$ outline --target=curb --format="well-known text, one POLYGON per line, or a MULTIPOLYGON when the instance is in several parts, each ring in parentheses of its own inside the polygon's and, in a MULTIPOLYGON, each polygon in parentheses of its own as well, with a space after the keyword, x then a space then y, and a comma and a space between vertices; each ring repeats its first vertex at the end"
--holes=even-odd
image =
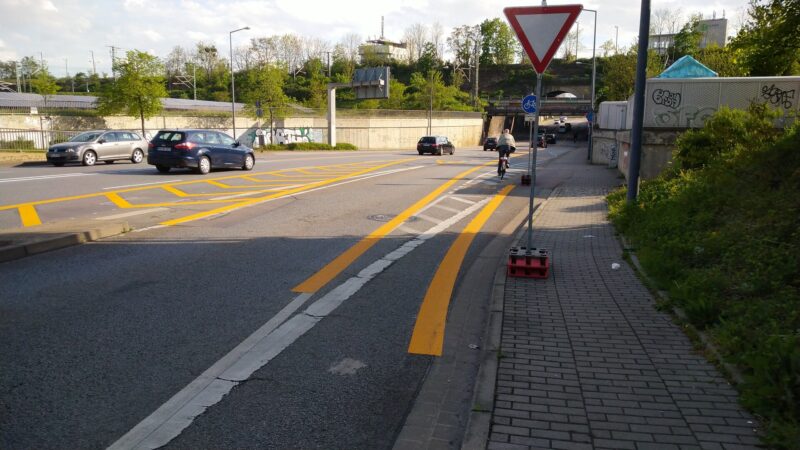
MULTIPOLYGON (((506 269, 505 260, 501 260, 495 274, 492 290, 489 321, 484 337, 485 344, 481 356, 481 365, 479 369, 472 401, 473 406, 469 415, 461 449, 466 450, 481 450, 486 449, 491 425, 491 419, 494 409, 494 403, 499 356, 501 350, 502 328, 504 309, 504 299, 506 280, 506 269)), ((519 223, 513 243, 520 242, 525 232, 528 212, 525 207, 511 223, 519 223)), ((552 190, 548 195, 535 209, 533 213, 534 219, 539 215, 555 190, 552 190)))
POLYGON ((93 241, 116 235, 122 234, 132 230, 126 221, 122 223, 110 224, 84 231, 64 232, 48 238, 40 239, 33 238, 26 242, 0 247, 0 263, 22 258, 33 255, 93 241))

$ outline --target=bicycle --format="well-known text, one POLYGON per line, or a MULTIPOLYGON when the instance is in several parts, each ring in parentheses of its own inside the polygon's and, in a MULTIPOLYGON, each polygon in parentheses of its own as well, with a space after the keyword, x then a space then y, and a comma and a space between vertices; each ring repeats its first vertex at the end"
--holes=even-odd
POLYGON ((498 168, 498 175, 502 181, 506 172, 509 167, 510 167, 508 153, 504 153, 499 157, 498 168))

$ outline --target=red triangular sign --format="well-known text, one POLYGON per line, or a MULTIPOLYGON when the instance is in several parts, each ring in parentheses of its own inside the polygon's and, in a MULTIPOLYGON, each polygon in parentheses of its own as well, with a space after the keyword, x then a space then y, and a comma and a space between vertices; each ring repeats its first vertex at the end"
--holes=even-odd
POLYGON ((583 5, 560 5, 556 6, 522 7, 508 7, 503 10, 511 26, 516 33, 519 41, 526 52, 536 72, 540 74, 544 72, 583 8, 583 5))

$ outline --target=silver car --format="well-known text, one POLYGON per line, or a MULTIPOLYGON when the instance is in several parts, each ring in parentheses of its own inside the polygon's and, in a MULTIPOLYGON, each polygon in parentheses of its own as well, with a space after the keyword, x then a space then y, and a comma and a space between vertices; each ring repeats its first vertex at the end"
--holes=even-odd
POLYGON ((148 146, 148 141, 142 138, 138 133, 124 130, 97 130, 83 132, 62 143, 52 145, 48 148, 47 161, 56 166, 62 166, 68 162, 80 162, 86 166, 91 166, 100 161, 110 164, 117 160, 129 160, 135 164, 142 163, 148 146))

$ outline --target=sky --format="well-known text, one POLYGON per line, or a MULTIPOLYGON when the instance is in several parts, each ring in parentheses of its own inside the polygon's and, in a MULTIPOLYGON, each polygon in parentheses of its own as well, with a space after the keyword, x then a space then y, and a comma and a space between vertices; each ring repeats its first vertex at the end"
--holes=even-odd
MULTIPOLYGON (((380 37, 382 15, 385 21, 385 38, 401 42, 405 30, 415 24, 430 25, 437 22, 442 26, 446 37, 455 26, 480 24, 483 20, 499 17, 505 21, 502 9, 509 6, 538 6, 542 2, 534 0, 262 0, 0 0, 0 61, 18 60, 26 56, 44 60, 51 72, 58 77, 78 72, 91 73, 93 52, 97 73, 110 73, 111 45, 123 51, 138 49, 164 58, 176 45, 192 50, 198 41, 215 44, 221 54, 227 57, 230 31, 247 26, 251 28, 232 34, 234 47, 246 46, 251 38, 291 33, 326 40, 333 45, 349 34, 356 34, 365 39, 380 37)), ((618 26, 619 47, 629 47, 638 34, 640 2, 629 0, 597 0, 583 3, 584 9, 597 10, 597 47, 609 39, 615 40, 618 26)), ((684 17, 700 13, 706 18, 726 16, 729 20, 729 31, 740 26, 747 8, 747 0, 709 0, 702 2, 691 0, 651 0, 651 10, 668 9, 681 12, 684 17)), ((578 20, 580 24, 581 57, 591 57, 594 14, 584 11, 578 20)), ((576 1, 551 1, 547 5, 572 4, 576 1)))

